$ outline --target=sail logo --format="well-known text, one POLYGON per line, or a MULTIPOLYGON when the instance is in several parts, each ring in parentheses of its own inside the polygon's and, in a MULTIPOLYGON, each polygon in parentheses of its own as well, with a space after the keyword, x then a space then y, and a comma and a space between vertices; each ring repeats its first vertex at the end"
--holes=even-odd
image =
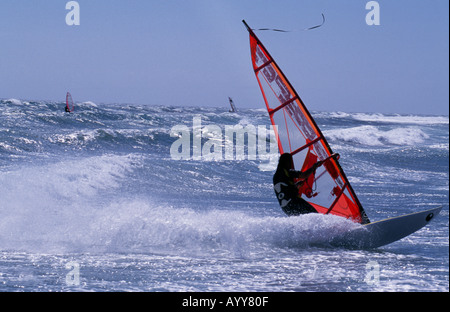
POLYGON ((203 126, 201 116, 195 116, 193 119, 192 128, 185 125, 177 125, 171 128, 170 136, 177 139, 173 142, 170 148, 170 155, 173 160, 219 161, 230 160, 238 161, 247 160, 261 161, 258 168, 262 171, 271 171, 275 169, 278 161, 278 146, 273 125, 268 128, 262 125, 255 126, 251 124, 244 125, 240 124, 234 125, 225 125, 223 130, 221 126, 210 124, 203 126))

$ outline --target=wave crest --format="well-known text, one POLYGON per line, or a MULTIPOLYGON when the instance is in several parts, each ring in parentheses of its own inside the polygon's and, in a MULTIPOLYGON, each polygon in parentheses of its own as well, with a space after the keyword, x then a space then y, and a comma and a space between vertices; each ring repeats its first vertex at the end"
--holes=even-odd
POLYGON ((325 132, 325 136, 335 141, 342 141, 350 143, 354 143, 363 145, 372 146, 399 145, 407 145, 412 146, 423 143, 425 141, 430 137, 420 129, 414 127, 396 128, 384 131, 374 126, 359 126, 357 127, 343 129, 339 129, 325 132))

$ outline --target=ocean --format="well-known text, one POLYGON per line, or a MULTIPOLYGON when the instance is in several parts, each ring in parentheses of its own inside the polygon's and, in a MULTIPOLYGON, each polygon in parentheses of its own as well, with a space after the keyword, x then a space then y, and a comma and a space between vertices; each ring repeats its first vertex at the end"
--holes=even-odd
POLYGON ((269 119, 265 109, 240 109, 237 114, 228 112, 228 106, 209 108, 122 104, 76 103, 74 113, 64 113, 64 102, 3 99, 0 103, 0 292, 292 292, 449 292, 449 117, 371 113, 311 112, 334 152, 341 154, 340 162, 371 221, 379 220, 441 206, 444 210, 427 227, 397 242, 372 250, 353 250, 332 247, 327 243, 335 233, 358 226, 350 221, 330 215, 308 215, 288 217, 281 211, 272 187, 273 163, 270 153, 251 156, 250 138, 255 136, 267 143, 265 152, 270 151, 269 119), (227 126, 249 129, 244 154, 238 156, 237 138, 233 156, 222 151, 227 126), (254 132, 262 126, 267 127, 267 135, 254 132))

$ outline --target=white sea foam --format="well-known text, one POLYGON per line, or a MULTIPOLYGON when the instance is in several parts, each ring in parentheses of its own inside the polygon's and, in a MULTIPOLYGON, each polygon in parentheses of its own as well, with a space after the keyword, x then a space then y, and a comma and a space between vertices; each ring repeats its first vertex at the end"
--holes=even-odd
POLYGON ((432 125, 439 124, 449 124, 449 116, 436 116, 414 115, 387 114, 377 113, 358 113, 336 112, 314 112, 313 115, 316 118, 354 119, 359 121, 379 123, 400 124, 432 125))
POLYGON ((372 113, 374 114, 362 113, 356 113, 351 115, 354 119, 362 121, 379 122, 389 123, 408 124, 415 124, 422 125, 431 124, 429 125, 436 124, 449 124, 449 116, 428 116, 406 115, 390 115, 380 114, 372 113))
POLYGON ((95 140, 98 135, 98 130, 83 130, 72 133, 64 134, 57 134, 53 135, 48 138, 49 142, 54 143, 66 144, 77 145, 83 145, 87 143, 95 140))
POLYGON ((119 183, 133 159, 109 157, 99 157, 87 163, 81 164, 74 170, 68 169, 62 164, 51 166, 51 171, 46 172, 49 168, 23 170, 2 175, 1 179, 8 179, 12 182, 8 192, 0 195, 2 202, 7 203, 0 214, 0 242, 2 247, 35 252, 118 252, 135 253, 164 252, 191 255, 203 255, 218 253, 245 257, 264 248, 307 248, 311 246, 326 246, 333 236, 358 226, 352 222, 335 216, 314 214, 295 217, 256 217, 241 211, 221 211, 215 210, 203 212, 181 207, 176 208, 154 203, 148 200, 128 200, 124 197, 114 202, 97 196, 102 189, 119 189, 119 183), (27 175, 29 179, 19 180, 19 175, 27 175))
POLYGON ((125 176, 137 161, 136 156, 126 156, 105 155, 97 157, 85 158, 81 160, 67 160, 56 163, 22 168, 15 171, 1 172, 0 177, 0 184, 2 188, 0 195, 1 210, 0 215, 0 247, 5 248, 11 248, 42 251, 61 248, 61 241, 81 244, 80 239, 86 239, 90 234, 85 232, 96 209, 102 205, 103 198, 101 192, 113 193, 118 191, 125 176))
POLYGON ((98 105, 97 104, 91 101, 84 101, 86 102, 78 103, 77 105, 89 107, 96 107, 97 109, 98 105))
POLYGON ((374 126, 358 126, 360 127, 347 128, 329 131, 324 131, 325 136, 331 140, 342 141, 370 146, 397 145, 414 145, 422 143, 430 137, 420 129, 414 127, 396 128, 384 131, 374 126))
POLYGON ((10 98, 12 99, 8 99, 4 101, 9 102, 16 105, 21 105, 22 103, 23 102, 19 100, 14 98, 10 98))
POLYGON ((135 201, 124 203, 115 203, 98 213, 92 232, 100 233, 98 239, 106 243, 107 251, 120 252, 148 252, 176 250, 178 254, 188 254, 195 253, 201 255, 211 254, 215 252, 233 254, 244 256, 265 246, 269 248, 302 248, 319 245, 326 246, 334 236, 359 226, 352 222, 335 216, 314 214, 295 217, 255 217, 242 212, 234 211, 218 211, 200 212, 187 208, 177 208, 161 206, 157 206, 147 202, 135 201))

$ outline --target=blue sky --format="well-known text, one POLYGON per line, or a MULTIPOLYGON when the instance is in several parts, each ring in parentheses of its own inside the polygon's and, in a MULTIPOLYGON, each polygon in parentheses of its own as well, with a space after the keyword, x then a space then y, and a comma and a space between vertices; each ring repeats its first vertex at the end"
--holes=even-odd
POLYGON ((66 91, 71 91, 75 102, 90 101, 97 103, 123 103, 186 106, 227 106, 228 96, 232 96, 238 108, 264 108, 263 100, 251 67, 248 33, 242 23, 243 18, 253 28, 281 28, 295 31, 289 33, 261 32, 256 33, 285 73, 311 111, 373 112, 411 114, 449 115, 449 0, 424 1, 414 0, 380 0, 380 26, 368 26, 365 21, 367 12, 365 0, 162 0, 80 0, 80 26, 67 26, 65 20, 67 12, 65 0, 0 0, 0 98, 64 101, 66 91), (323 12, 326 18, 325 26, 312 31, 300 30, 320 23, 323 12))

